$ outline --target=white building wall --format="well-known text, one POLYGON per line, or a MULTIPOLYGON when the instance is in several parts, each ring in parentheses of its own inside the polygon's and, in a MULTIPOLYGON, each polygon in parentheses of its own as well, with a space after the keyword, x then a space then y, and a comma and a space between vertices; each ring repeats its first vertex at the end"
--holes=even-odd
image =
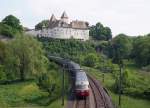
POLYGON ((58 27, 56 27, 52 29, 47 28, 49 29, 45 29, 36 31, 31 30, 33 31, 25 32, 27 33, 35 36, 44 37, 56 38, 63 39, 69 39, 71 38, 83 40, 89 40, 89 30, 87 29, 88 30, 80 29, 66 28, 58 27))
POLYGON ((28 31, 25 33, 33 36, 36 36, 41 33, 41 30, 35 31, 37 30, 31 30, 29 31, 28 31))

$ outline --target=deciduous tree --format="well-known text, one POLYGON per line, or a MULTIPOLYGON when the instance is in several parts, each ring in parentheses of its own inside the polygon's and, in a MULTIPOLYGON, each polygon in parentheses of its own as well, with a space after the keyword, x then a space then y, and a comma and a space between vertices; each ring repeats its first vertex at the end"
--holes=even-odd
POLYGON ((45 72, 46 66, 48 62, 47 58, 44 55, 44 51, 42 49, 42 45, 35 39, 30 36, 28 36, 24 35, 26 36, 21 36, 17 37, 9 43, 8 44, 9 53, 7 54, 6 61, 6 70, 9 77, 13 79, 14 78, 19 77, 22 81, 26 79, 27 76, 36 75, 40 75, 41 72, 45 72))

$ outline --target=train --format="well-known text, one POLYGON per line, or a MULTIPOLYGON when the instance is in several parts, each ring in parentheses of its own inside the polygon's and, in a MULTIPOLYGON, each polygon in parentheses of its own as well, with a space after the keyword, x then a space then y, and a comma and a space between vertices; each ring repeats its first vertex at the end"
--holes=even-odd
POLYGON ((88 97, 90 93, 89 84, 89 82, 86 74, 84 70, 81 69, 80 65, 76 63, 73 61, 61 58, 61 57, 52 56, 48 56, 49 59, 53 61, 62 66, 66 66, 64 67, 71 71, 68 72, 71 72, 71 75, 75 76, 74 87, 75 89, 74 90, 77 97, 88 97))

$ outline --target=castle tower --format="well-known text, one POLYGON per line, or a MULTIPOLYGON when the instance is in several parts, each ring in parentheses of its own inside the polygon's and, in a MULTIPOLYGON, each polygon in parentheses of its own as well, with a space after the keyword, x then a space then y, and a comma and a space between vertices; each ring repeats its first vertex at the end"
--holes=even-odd
POLYGON ((61 17, 61 20, 64 22, 68 23, 68 17, 65 11, 64 11, 61 17))
POLYGON ((50 19, 50 22, 56 21, 57 20, 54 15, 53 13, 50 19))

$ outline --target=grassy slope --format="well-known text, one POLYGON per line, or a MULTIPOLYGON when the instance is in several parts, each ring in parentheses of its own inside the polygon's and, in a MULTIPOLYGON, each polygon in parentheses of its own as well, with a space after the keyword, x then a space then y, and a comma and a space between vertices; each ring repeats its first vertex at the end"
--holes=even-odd
POLYGON ((44 106, 44 105, 48 100, 48 96, 47 98, 48 94, 46 92, 42 92, 41 89, 40 91, 34 81, 29 81, 31 82, 26 82, 14 84, 6 85, 0 85, 0 108, 5 108, 16 107, 20 108, 22 107, 33 108, 31 107, 38 108, 62 108, 61 103, 61 98, 58 99, 54 101, 50 104, 48 106, 44 106))
MULTIPOLYGON (((118 95, 113 92, 112 93, 111 87, 115 80, 113 78, 111 74, 112 73, 105 73, 104 76, 104 82, 102 81, 103 79, 102 74, 104 73, 102 73, 98 70, 90 68, 84 67, 88 72, 88 73, 96 78, 101 81, 103 85, 107 88, 112 98, 113 101, 117 106, 118 102, 118 95)), ((123 99, 122 104, 122 108, 149 108, 150 104, 150 101, 142 99, 130 97, 131 96, 122 96, 122 101, 123 99)), ((132 70, 136 71, 135 70, 137 71, 138 69, 132 66, 127 68, 132 70)), ((149 73, 148 75, 147 73, 147 77, 150 77, 149 73)))

